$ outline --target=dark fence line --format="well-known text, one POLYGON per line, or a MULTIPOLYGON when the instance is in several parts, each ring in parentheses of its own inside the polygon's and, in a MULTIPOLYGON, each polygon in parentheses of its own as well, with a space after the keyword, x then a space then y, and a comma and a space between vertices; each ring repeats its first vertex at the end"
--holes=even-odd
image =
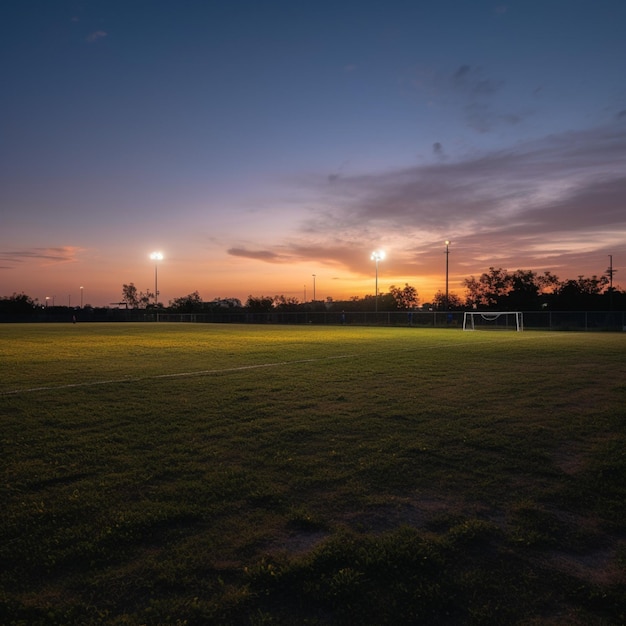
MULTIPOLYGON (((312 325, 333 325, 450 328, 462 329, 464 311, 436 312, 416 311, 360 312, 346 311, 280 312, 217 311, 205 313, 176 313, 147 311, 143 309, 84 309, 74 311, 69 316, 67 311, 44 311, 29 320, 35 322, 73 322, 71 315, 75 316, 77 322, 152 322, 215 323, 312 325)), ((531 330, 626 331, 626 311, 527 311, 523 313, 523 328, 531 330)), ((515 329, 515 318, 511 315, 488 321, 479 316, 475 316, 475 328, 515 329)))
MULTIPOLYGON (((244 323, 264 323, 301 325, 306 324, 329 325, 382 326, 404 326, 442 328, 463 328, 463 311, 447 312, 417 312, 393 311, 391 312, 348 312, 344 313, 330 312, 287 312, 220 314, 207 315, 203 314, 173 314, 167 313, 151 314, 151 321, 244 323)), ((523 312, 523 328, 532 329, 557 330, 626 330, 626 312, 622 311, 605 312, 595 311, 576 311, 572 312, 552 311, 523 312)), ((515 329, 515 321, 513 316, 500 316, 497 320, 483 319, 479 316, 475 316, 475 329, 515 329)))

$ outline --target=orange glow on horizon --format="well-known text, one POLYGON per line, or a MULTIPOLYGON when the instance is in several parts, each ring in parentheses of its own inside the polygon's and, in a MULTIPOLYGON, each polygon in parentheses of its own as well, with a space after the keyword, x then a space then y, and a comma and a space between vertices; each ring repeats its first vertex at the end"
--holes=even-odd
MULTIPOLYGON (((224 253, 212 260, 191 258, 194 252, 181 256, 181 251, 172 250, 159 261, 149 259, 149 254, 139 252, 131 258, 111 252, 106 258, 102 253, 83 256, 74 263, 43 264, 36 260, 28 260, 16 265, 10 272, 11 283, 5 280, 3 297, 22 292, 41 303, 53 295, 57 303, 68 303, 106 307, 122 301, 122 286, 133 282, 139 292, 153 292, 155 285, 155 264, 158 263, 159 302, 166 306, 173 300, 197 291, 205 303, 220 298, 237 298, 244 303, 249 296, 268 296, 283 295, 303 302, 313 300, 313 274, 315 274, 315 294, 318 302, 332 298, 333 302, 375 295, 375 265, 366 251, 361 269, 357 273, 344 268, 335 261, 289 263, 274 263, 232 257, 224 253)), ((388 293, 392 285, 401 288, 407 283, 416 289, 420 304, 431 302, 437 292, 445 293, 445 254, 436 248, 432 253, 423 255, 417 264, 401 258, 399 254, 388 254, 378 267, 378 294, 388 293), (418 271, 412 273, 412 264, 418 271)), ((459 255, 450 251, 449 294, 465 299, 464 280, 473 276, 478 277, 490 267, 485 263, 471 269, 459 262, 459 255)), ((581 274, 588 276, 602 271, 587 271, 583 268, 567 275, 561 267, 549 268, 561 279, 568 279, 581 274)), ((508 267, 495 261, 488 264, 514 271, 518 267, 508 267)), ((546 270, 541 268, 532 270, 539 274, 546 270)))

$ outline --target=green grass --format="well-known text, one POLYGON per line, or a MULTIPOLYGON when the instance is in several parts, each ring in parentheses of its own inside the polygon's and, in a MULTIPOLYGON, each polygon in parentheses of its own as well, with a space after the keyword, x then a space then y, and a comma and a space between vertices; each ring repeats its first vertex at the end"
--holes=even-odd
POLYGON ((626 333, 466 332, 455 330, 148 324, 0 325, 1 502, 0 519, 0 624, 252 624, 622 624, 626 622, 626 333))

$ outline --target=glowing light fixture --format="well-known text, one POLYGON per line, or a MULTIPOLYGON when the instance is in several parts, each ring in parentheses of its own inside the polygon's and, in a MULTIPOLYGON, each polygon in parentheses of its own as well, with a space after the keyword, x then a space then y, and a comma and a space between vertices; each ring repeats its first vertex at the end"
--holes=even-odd
POLYGON ((377 250, 371 253, 371 260, 375 261, 375 310, 377 313, 378 303, 378 267, 379 261, 384 260, 385 256, 385 252, 381 250, 377 250))
POLYGON ((158 306, 158 294, 159 296, 158 287, 158 262, 164 259, 164 255, 160 252, 154 252, 149 255, 151 260, 155 261, 155 306, 158 306))

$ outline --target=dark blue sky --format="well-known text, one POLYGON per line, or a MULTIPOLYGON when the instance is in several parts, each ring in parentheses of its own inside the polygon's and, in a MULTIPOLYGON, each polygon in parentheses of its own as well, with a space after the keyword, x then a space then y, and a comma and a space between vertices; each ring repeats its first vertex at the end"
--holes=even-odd
POLYGON ((626 72, 626 3, 621 0, 312 2, 285 1, 5 0, 0 6, 0 212, 0 296, 21 290, 36 298, 78 299, 80 285, 92 305, 119 301, 122 283, 134 282, 141 291, 152 287, 154 268, 148 254, 158 248, 165 256, 159 267, 161 299, 165 301, 198 290, 203 298, 280 294, 312 297, 312 274, 316 274, 317 298, 373 294, 372 249, 385 248, 387 257, 380 267, 380 290, 409 282, 425 300, 443 286, 443 241, 450 240, 451 290, 462 295, 462 279, 495 268, 549 270, 563 278, 604 273, 611 253, 619 271, 626 253, 626 72))

